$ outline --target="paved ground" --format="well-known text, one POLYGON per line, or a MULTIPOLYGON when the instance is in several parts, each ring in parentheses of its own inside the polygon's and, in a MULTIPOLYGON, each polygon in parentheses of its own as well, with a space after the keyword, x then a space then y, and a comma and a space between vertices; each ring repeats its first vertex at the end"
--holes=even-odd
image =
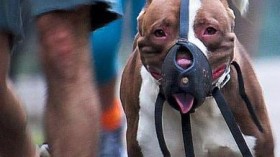
MULTIPOLYGON (((280 58, 271 58, 267 59, 258 60, 254 61, 255 68, 264 92, 269 114, 274 132, 274 134, 276 141, 276 157, 280 157, 280 145, 279 147, 280 141, 280 107, 278 98, 280 98, 279 92, 280 88, 280 83, 277 81, 280 81, 280 73, 279 69, 280 65, 280 58)), ((21 76, 18 81, 16 85, 18 93, 23 99, 23 100, 26 105, 26 109, 29 114, 30 123, 33 128, 40 131, 41 127, 40 125, 42 117, 41 117, 43 109, 43 104, 45 96, 45 83, 41 76, 21 76)))

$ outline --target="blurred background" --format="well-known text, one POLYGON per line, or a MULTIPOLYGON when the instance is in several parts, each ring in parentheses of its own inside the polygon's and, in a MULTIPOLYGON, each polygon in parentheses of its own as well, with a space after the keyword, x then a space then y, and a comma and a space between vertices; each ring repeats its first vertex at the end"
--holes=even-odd
MULTIPOLYGON (((264 92, 266 102, 276 141, 276 156, 280 156, 280 134, 280 104, 278 107, 278 101, 280 85, 280 71, 278 71, 280 66, 280 8, 279 10, 280 0, 271 0, 265 1, 259 0, 250 1, 249 13, 246 15, 246 19, 243 18, 236 12, 237 17, 236 22, 236 33, 239 38, 246 48, 250 53, 256 72, 264 92)), ((11 78, 14 82, 18 94, 22 99, 29 117, 29 124, 33 134, 33 139, 38 144, 44 143, 42 115, 44 108, 45 95, 46 87, 44 77, 41 71, 38 55, 37 38, 34 23, 27 19, 25 22, 25 30, 27 33, 24 41, 17 46, 13 55, 12 65, 10 74, 11 78)), ((132 0, 125 6, 125 11, 122 36, 120 43, 121 43, 119 50, 119 69, 120 73, 132 49, 132 45, 133 37, 129 22, 134 19, 130 19, 132 0)), ((28 4, 23 3, 23 9, 28 10, 28 4)), ((29 14, 27 10, 25 14, 29 14)))

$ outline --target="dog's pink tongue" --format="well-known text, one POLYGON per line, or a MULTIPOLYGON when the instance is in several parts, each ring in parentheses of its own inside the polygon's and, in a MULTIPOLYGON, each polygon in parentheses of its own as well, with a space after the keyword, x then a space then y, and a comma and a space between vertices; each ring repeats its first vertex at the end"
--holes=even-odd
POLYGON ((188 94, 185 94, 181 93, 179 94, 173 94, 173 96, 175 99, 177 103, 180 108, 181 112, 185 114, 186 113, 188 113, 191 109, 193 105, 194 101, 194 97, 192 95, 188 94))
POLYGON ((186 69, 191 66, 192 62, 191 57, 189 54, 185 53, 179 53, 178 55, 177 53, 176 60, 177 64, 184 69, 186 69))

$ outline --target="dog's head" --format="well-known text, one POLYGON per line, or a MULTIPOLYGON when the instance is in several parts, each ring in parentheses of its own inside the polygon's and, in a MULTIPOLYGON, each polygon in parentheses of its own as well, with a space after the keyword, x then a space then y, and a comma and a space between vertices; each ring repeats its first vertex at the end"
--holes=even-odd
MULTIPOLYGON (((234 56, 234 45, 236 36, 233 31, 235 17, 233 12, 229 7, 227 0, 189 0, 189 25, 188 40, 200 48, 202 52, 206 55, 212 68, 213 81, 217 80, 224 72, 226 68, 232 60, 234 56)), ((179 26, 179 22, 180 0, 148 0, 146 6, 140 14, 138 18, 138 23, 139 35, 137 40, 142 62, 155 79, 161 79, 161 70, 162 64, 171 46, 178 40, 179 26)), ((245 12, 248 2, 247 0, 236 0, 233 2, 242 14, 245 12)), ((177 62, 183 66, 187 66, 192 63, 187 55, 178 56, 177 62)))
MULTIPOLYGON (((182 7, 180 0, 150 0, 138 18, 139 30, 139 34, 137 42, 141 57, 142 62, 146 68, 155 79, 159 80, 163 78, 162 85, 165 96, 171 104, 176 104, 175 108, 180 107, 182 113, 186 113, 202 104, 205 98, 211 93, 212 85, 217 82, 223 82, 225 76, 234 57, 235 45, 236 36, 233 31, 234 27, 234 21, 235 17, 233 12, 229 7, 227 0, 189 0, 189 6, 186 6, 186 11, 180 11, 180 7, 185 8, 184 6, 182 7), (189 28, 180 28, 180 14, 187 14, 186 18, 189 28), (174 50, 174 44, 185 43, 174 50), (186 29, 187 35, 182 36, 182 29, 186 29), (177 39, 187 36, 187 39, 177 39), (188 45, 192 45, 188 49, 188 45)), ((240 0, 234 4, 245 10, 246 3, 242 5, 244 1, 240 0)))

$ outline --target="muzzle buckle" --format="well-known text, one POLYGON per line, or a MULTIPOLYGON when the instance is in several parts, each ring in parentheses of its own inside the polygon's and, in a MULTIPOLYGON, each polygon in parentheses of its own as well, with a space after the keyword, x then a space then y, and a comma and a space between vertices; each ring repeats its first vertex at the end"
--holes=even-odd
POLYGON ((230 74, 230 70, 231 72, 230 68, 229 66, 222 76, 221 75, 217 82, 213 84, 213 88, 211 89, 214 89, 216 87, 220 89, 224 87, 229 81, 231 77, 230 74))

